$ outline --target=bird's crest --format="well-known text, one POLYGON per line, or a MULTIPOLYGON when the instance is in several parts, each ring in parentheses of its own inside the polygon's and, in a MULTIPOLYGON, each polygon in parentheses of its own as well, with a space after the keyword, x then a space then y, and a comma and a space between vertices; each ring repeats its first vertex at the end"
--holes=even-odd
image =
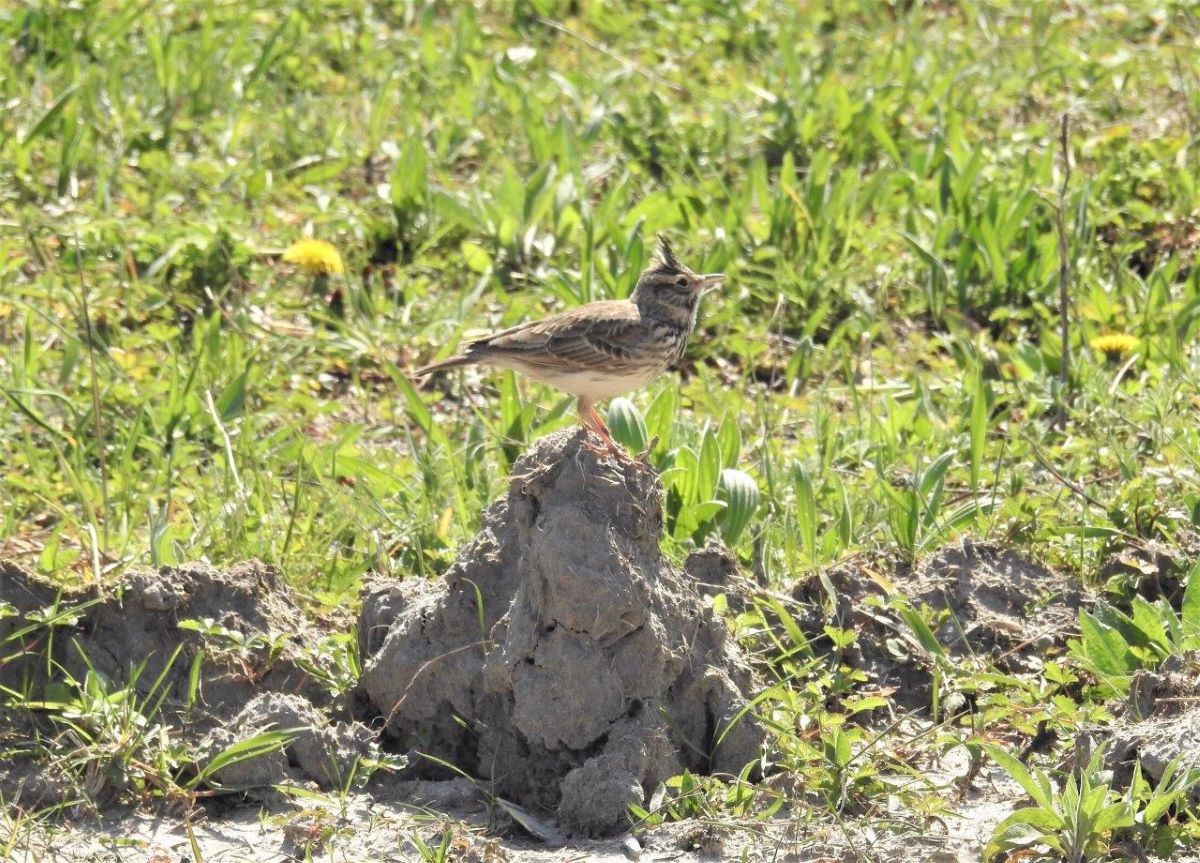
POLYGON ((661 263, 661 269, 675 273, 687 272, 687 270, 679 261, 675 255, 668 239, 664 233, 657 234, 658 246, 657 250, 661 263))

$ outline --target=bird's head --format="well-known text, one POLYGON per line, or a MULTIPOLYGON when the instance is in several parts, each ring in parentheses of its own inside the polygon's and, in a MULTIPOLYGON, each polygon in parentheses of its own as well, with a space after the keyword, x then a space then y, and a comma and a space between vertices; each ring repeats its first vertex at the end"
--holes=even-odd
POLYGON ((632 298, 635 302, 649 301, 693 308, 701 295, 707 288, 714 287, 724 281, 723 273, 697 274, 678 260, 665 236, 659 233, 656 260, 639 276, 632 298))

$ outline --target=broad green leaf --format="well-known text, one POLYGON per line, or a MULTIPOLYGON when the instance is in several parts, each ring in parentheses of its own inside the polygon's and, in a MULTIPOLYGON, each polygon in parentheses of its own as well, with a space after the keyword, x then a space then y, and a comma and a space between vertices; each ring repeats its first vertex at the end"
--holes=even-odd
POLYGON ((678 492, 682 501, 686 504, 693 502, 700 495, 697 491, 698 459, 694 451, 687 447, 681 447, 675 453, 675 460, 674 469, 669 472, 674 480, 674 486, 678 492))
POLYGON ((944 482, 945 475, 953 461, 954 451, 949 451, 942 454, 920 474, 919 490, 925 501, 928 512, 928 517, 932 518, 936 517, 940 498, 940 492, 944 482))
POLYGON ((1098 621, 1120 633, 1126 642, 1131 645, 1143 645, 1147 643, 1145 638, 1130 616, 1106 601, 1102 600, 1095 605, 1093 612, 1098 621))
POLYGON ((390 178, 392 204, 403 211, 409 208, 424 198, 427 188, 427 158, 424 143, 420 135, 413 135, 407 140, 390 178))
POLYGON ((733 468, 737 466, 741 448, 741 432, 735 413, 731 411, 726 413, 719 427, 717 435, 720 453, 720 462, 723 468, 733 468))
POLYGON ((50 130, 53 123, 60 116, 67 105, 80 87, 79 82, 66 87, 55 101, 40 117, 21 140, 21 147, 27 146, 34 139, 50 130))
MULTIPOLYGON (((1092 821, 1092 831, 1099 834, 1103 834, 1116 829, 1133 826, 1135 818, 1127 801, 1116 801, 1102 808, 1092 821)), ((1100 792, 1101 799, 1105 798, 1109 792, 1108 786, 1101 786, 1095 790, 1100 792)))
POLYGON ((1190 570, 1184 592, 1181 610, 1181 616, 1186 629, 1200 630, 1200 561, 1190 570))
POLYGON ((838 485, 840 490, 841 506, 838 513, 837 526, 837 535, 841 550, 848 548, 853 540, 853 513, 845 483, 839 481, 838 485))
POLYGON ((924 650, 932 657, 948 658, 945 651, 933 632, 921 617, 919 613, 906 603, 902 602, 897 605, 897 611, 907 625, 911 629, 924 650))
MULTIPOLYGON (((1150 643, 1159 647, 1165 652, 1169 650, 1171 645, 1162 617, 1164 609, 1148 602, 1142 596, 1134 594, 1131 605, 1132 619, 1134 624, 1150 643)), ((1166 605, 1165 613, 1173 616, 1174 612, 1166 605)))
POLYGON ((763 601, 776 616, 780 625, 786 633, 793 644, 797 646, 807 646, 809 642, 802 629, 789 610, 779 600, 772 596, 766 595, 763 601))
MULTIPOLYGON (((1037 780, 1019 760, 1006 751, 990 744, 983 744, 982 748, 1013 780, 1017 782, 1028 795, 1044 809, 1035 811, 1050 811, 1052 807, 1052 793, 1047 779, 1037 780)), ((1016 814, 1031 810, 1018 810, 1016 814)), ((1026 819, 1023 823, 1035 823, 1026 819)), ((1062 823, 1059 818, 1054 824, 1062 823)))
POLYGON ((468 268, 477 273, 485 273, 492 269, 493 265, 492 259, 485 248, 479 244, 463 240, 460 244, 460 252, 464 262, 468 268))
POLYGON ((1097 617, 1086 611, 1080 611, 1081 642, 1084 655, 1091 661, 1100 673, 1112 676, 1125 676, 1135 671, 1138 665, 1121 633, 1100 621, 1097 617))
POLYGON ((885 485, 889 494, 888 523, 894 537, 903 550, 912 553, 916 548, 919 525, 919 504, 916 492, 911 487, 897 490, 885 485))
POLYGON ((836 763, 839 768, 843 768, 849 764, 853 757, 852 743, 850 734, 846 732, 840 726, 835 728, 834 733, 835 741, 836 763))
POLYGON ((241 415, 244 408, 249 367, 247 367, 230 382, 222 391, 215 404, 218 414, 223 422, 233 419, 241 415))
POLYGON ((631 401, 622 397, 611 399, 607 412, 607 422, 612 436, 620 443, 636 453, 641 453, 646 449, 648 441, 647 427, 639 411, 631 401))
POLYGON ((670 447, 676 406, 676 397, 674 388, 667 387, 663 389, 654 399, 647 410, 645 416, 645 422, 648 434, 652 437, 658 437, 658 442, 655 448, 655 453, 665 452, 670 447))
POLYGON ((742 532, 751 520, 760 503, 760 493, 757 485, 751 477, 740 470, 727 468, 721 471, 717 489, 717 499, 723 501, 726 506, 719 519, 723 539, 727 545, 733 546, 742 532))
POLYGON ((1016 848, 1026 848, 1038 844, 1044 844, 1061 851, 1061 842, 1054 834, 1062 828, 1062 818, 1048 808, 1026 807, 1016 811, 1004 819, 994 828, 992 836, 983 852, 982 859, 991 861, 1004 851, 1016 848))
POLYGON ((701 500, 713 498, 716 492, 720 469, 720 454, 719 445, 715 434, 710 430, 706 430, 703 438, 699 457, 697 483, 695 489, 695 497, 701 500))
POLYGON ((815 563, 817 558, 817 510, 814 489, 807 469, 801 464, 796 464, 795 471, 796 522, 798 537, 802 547, 809 556, 811 562, 815 563))
POLYGON ((392 380, 399 388, 406 402, 408 416, 419 428, 427 434, 431 432, 433 425, 432 415, 421 394, 410 379, 398 369, 388 363, 384 367, 392 380))
POLYGON ((713 519, 725 509, 725 502, 717 500, 710 500, 691 505, 687 510, 697 526, 701 525, 713 519))

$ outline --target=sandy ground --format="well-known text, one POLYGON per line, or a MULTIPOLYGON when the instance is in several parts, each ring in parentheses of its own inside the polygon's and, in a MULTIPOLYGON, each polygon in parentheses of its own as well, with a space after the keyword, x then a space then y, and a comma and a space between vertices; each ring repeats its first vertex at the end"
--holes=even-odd
MULTIPOLYGON (((1020 789, 997 768, 988 767, 977 776, 970 791, 943 816, 925 825, 904 825, 879 817, 835 823, 805 820, 802 813, 781 813, 767 820, 736 822, 692 819, 601 840, 540 840, 515 824, 505 812, 492 807, 467 780, 376 782, 367 794, 293 801, 300 808, 274 815, 261 806, 244 804, 218 813, 197 813, 187 819, 138 813, 99 823, 32 827, 17 841, 9 859, 16 863, 277 863, 301 860, 398 863, 422 860, 414 836, 436 850, 448 830, 451 837, 445 860, 478 863, 529 861, 536 863, 659 861, 703 863, 719 860, 889 863, 897 860, 948 863, 978 860, 994 825, 1008 815, 1021 797, 1020 789)), ((951 751, 931 773, 934 785, 948 797, 955 795, 955 779, 967 772, 966 752, 961 749, 951 751)), ((535 828, 555 834, 554 824, 535 822, 535 828)))

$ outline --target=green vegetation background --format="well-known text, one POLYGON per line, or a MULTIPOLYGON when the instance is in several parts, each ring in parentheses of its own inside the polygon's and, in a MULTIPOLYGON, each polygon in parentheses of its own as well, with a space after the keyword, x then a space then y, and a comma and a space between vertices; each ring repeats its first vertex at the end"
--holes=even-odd
POLYGON ((564 399, 506 376, 447 376, 418 393, 405 371, 449 352, 465 333, 628 292, 661 229, 696 270, 728 272, 727 288, 707 299, 683 372, 632 398, 661 442, 653 455, 672 490, 672 554, 703 538, 717 516, 718 467, 740 467, 758 482, 763 504, 736 542, 739 555, 779 582, 856 552, 914 558, 960 531, 1033 548, 1037 556, 1094 578, 1104 554, 1150 537, 1185 546, 1198 517, 1197 276, 1200 21, 1195 3, 571 2, 153 2, 82 0, 7 4, 0 21, 0 461, 4 476, 0 555, 75 582, 123 565, 262 557, 321 602, 338 602, 368 569, 429 575, 445 569, 527 441, 573 420, 564 399), (1070 112, 1073 169, 1063 208, 1070 258, 1071 405, 1060 423, 1057 210, 1064 163, 1056 141, 1062 113, 1070 112), (279 259, 303 235, 334 243, 346 272, 315 279, 279 259), (1088 344, 1106 332, 1138 339, 1108 356, 1088 344))

